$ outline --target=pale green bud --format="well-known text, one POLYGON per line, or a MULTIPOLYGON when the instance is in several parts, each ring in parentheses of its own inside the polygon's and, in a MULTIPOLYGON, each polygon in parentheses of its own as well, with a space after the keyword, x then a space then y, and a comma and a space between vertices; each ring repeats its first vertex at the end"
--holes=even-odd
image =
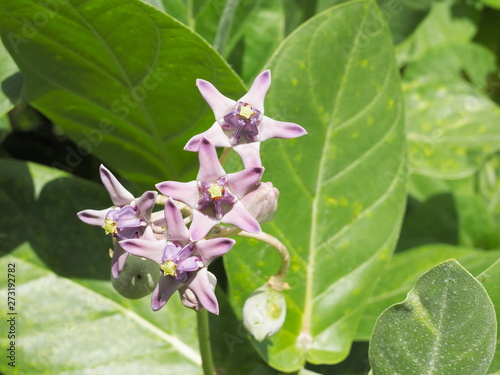
POLYGON ((280 330, 284 323, 286 315, 286 303, 284 295, 266 284, 255 291, 252 294, 245 302, 243 309, 243 322, 245 327, 253 336, 257 341, 261 341, 275 334, 280 330))

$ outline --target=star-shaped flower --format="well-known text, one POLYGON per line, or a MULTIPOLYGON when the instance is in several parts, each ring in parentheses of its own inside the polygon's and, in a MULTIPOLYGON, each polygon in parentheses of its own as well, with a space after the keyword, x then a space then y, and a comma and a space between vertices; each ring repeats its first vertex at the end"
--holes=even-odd
POLYGON ((248 232, 257 233, 261 231, 259 223, 248 211, 243 205, 240 200, 246 195, 248 191, 260 181, 264 168, 260 167, 250 167, 236 173, 226 174, 219 161, 215 148, 207 139, 203 138, 200 142, 199 151, 199 157, 200 167, 196 181, 184 183, 173 181, 168 181, 157 184, 158 190, 164 194, 182 202, 193 208, 193 220, 190 227, 190 232, 192 240, 198 240, 206 236, 209 231, 220 222, 230 224, 248 232))
MULTIPOLYGON (((135 198, 116 178, 108 169, 101 165, 100 168, 100 175, 102 182, 107 190, 114 205, 106 209, 100 210, 87 209, 77 213, 78 218, 84 222, 91 225, 101 226, 106 232, 119 240, 133 238, 138 238, 142 236, 151 219, 151 215, 155 202, 157 192, 152 191, 148 191, 138 198, 135 198)), ((116 243, 114 247, 112 262, 112 275, 116 279, 121 271, 127 257, 127 253, 116 243)))
POLYGON ((218 303, 214 291, 216 279, 206 268, 212 260, 228 252, 234 244, 234 240, 226 238, 217 238, 205 240, 192 241, 180 211, 171 198, 166 203, 164 212, 167 228, 167 240, 158 240, 147 232, 143 239, 132 239, 120 241, 120 244, 128 253, 149 259, 157 263, 161 272, 159 282, 152 296, 152 309, 156 311, 162 308, 176 290, 181 289, 181 296, 185 305, 192 308, 199 309, 200 305, 214 314, 218 314, 218 303))
POLYGON ((202 139, 206 137, 215 147, 232 147, 241 157, 245 167, 261 166, 260 153, 260 142, 272 138, 295 138, 307 134, 304 128, 294 123, 284 122, 274 120, 264 115, 264 100, 271 83, 271 72, 267 69, 256 78, 247 94, 237 101, 228 98, 223 95, 209 82, 201 79, 197 79, 197 85, 202 95, 213 110, 216 120, 212 127, 202 133, 191 138, 185 146, 185 150, 198 151, 202 139))

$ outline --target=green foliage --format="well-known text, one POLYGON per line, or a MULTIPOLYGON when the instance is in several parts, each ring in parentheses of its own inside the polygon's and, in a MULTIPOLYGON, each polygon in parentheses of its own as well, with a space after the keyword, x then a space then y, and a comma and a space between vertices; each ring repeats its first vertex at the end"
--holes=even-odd
MULTIPOLYGON (((325 11, 305 24, 283 44, 269 64, 273 74, 273 85, 268 95, 266 111, 276 118, 294 118, 308 130, 309 135, 299 140, 278 143, 270 141, 262 145, 262 159, 266 168, 265 179, 272 180, 281 191, 279 216, 265 229, 282 240, 292 254, 292 269, 287 280, 292 289, 286 293, 289 308, 284 328, 268 341, 256 345, 260 353, 272 366, 284 371, 298 370, 307 361, 314 363, 337 363, 346 357, 364 303, 393 249, 402 212, 404 195, 405 151, 402 104, 395 64, 392 58, 392 42, 386 25, 376 35, 367 34, 365 26, 380 14, 371 2, 356 1, 325 11), (361 25, 355 34, 349 27, 350 22, 361 25), (305 43, 309 49, 304 53, 305 43)), ((237 310, 254 289, 264 284, 267 267, 261 271, 267 253, 256 249, 242 251, 237 249, 224 257, 237 310)))
POLYGON ((410 375, 433 374, 451 375, 462 374, 478 375, 485 374, 489 366, 495 350, 497 326, 494 307, 483 286, 456 261, 452 260, 440 264, 421 276, 404 302, 391 306, 381 315, 376 324, 370 340, 370 361, 374 375, 393 374, 398 373, 410 375))

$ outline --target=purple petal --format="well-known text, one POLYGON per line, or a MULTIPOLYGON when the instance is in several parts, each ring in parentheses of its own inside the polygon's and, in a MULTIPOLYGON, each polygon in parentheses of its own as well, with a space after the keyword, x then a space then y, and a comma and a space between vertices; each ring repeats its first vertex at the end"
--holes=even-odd
POLYGON ((261 231, 260 225, 256 219, 249 213, 240 201, 238 201, 227 214, 223 217, 222 222, 224 223, 231 224, 245 231, 252 233, 260 233, 261 231))
POLYGON ((158 193, 153 191, 146 191, 143 195, 135 200, 138 209, 142 215, 143 218, 149 223, 151 220, 151 214, 155 204, 155 200, 158 193))
POLYGON ((202 306, 210 312, 217 315, 219 314, 218 302, 213 289, 210 282, 207 269, 205 268, 200 268, 197 272, 193 274, 187 282, 187 286, 194 292, 198 300, 202 306))
POLYGON ((131 254, 149 259, 159 264, 163 263, 162 262, 162 258, 164 250, 166 245, 165 241, 151 241, 140 239, 127 239, 119 242, 120 246, 126 251, 131 254))
POLYGON ((197 250, 198 249, 203 262, 207 266, 216 258, 225 254, 232 248, 236 241, 232 239, 226 238, 213 238, 215 239, 201 240, 196 243, 197 250))
POLYGON ((213 111, 217 121, 225 115, 230 112, 236 103, 235 101, 228 98, 221 94, 210 82, 200 79, 199 78, 196 82, 198 88, 200 92, 213 111))
POLYGON ((202 139, 205 138, 209 140, 215 147, 232 147, 227 136, 222 129, 218 122, 215 122, 208 130, 204 132, 194 136, 190 139, 184 148, 184 150, 191 151, 198 151, 202 139))
POLYGON ((112 278, 117 279, 124 266, 126 260, 128 256, 128 254, 117 242, 114 247, 113 253, 111 271, 112 269, 112 278))
POLYGON ((169 241, 178 241, 183 243, 189 241, 189 232, 183 219, 182 214, 180 210, 175 204, 170 197, 166 202, 164 211, 167 225, 167 233, 169 241))
POLYGON ((261 167, 262 165, 260 154, 260 140, 259 142, 255 142, 237 145, 232 148, 236 151, 242 160, 245 168, 254 167, 261 167))
POLYGON ((197 178, 198 181, 202 181, 213 182, 217 180, 222 176, 226 175, 226 173, 222 167, 219 161, 215 147, 205 138, 203 138, 198 151, 200 167, 197 178))
POLYGON ((208 216, 200 212, 195 210, 193 213, 193 220, 189 229, 190 234, 192 241, 197 241, 201 239, 206 236, 211 229, 221 221, 214 218, 208 216))
POLYGON ((298 124, 274 120, 266 116, 264 116, 262 121, 260 125, 260 136, 261 142, 271 138, 283 138, 287 139, 292 138, 296 138, 307 134, 306 130, 298 124))
POLYGON ((248 103, 263 113, 264 111, 264 100, 271 83, 271 75, 270 70, 266 70, 257 76, 248 92, 242 97, 239 101, 248 103))
POLYGON ((158 190, 165 195, 182 202, 186 204, 191 207, 194 207, 196 203, 199 199, 199 193, 196 181, 192 181, 185 183, 173 181, 166 181, 155 185, 158 190))
POLYGON ((198 258, 194 256, 185 259, 181 261, 178 265, 177 270, 181 272, 189 272, 197 270, 202 265, 199 262, 198 258))
POLYGON ((134 200, 134 196, 126 189, 123 186, 109 170, 101 164, 100 169, 100 175, 102 182, 107 190, 113 203, 117 206, 123 206, 129 204, 134 200))
POLYGON ((87 224, 92 225, 100 226, 104 225, 107 213, 113 208, 112 207, 102 210, 95 210, 89 209, 78 212, 77 215, 79 219, 87 224))
POLYGON ((166 303, 175 291, 179 289, 183 284, 176 281, 173 278, 166 276, 161 275, 159 282, 152 295, 152 302, 151 306, 153 311, 157 311, 161 309, 166 303))
POLYGON ((143 233, 139 239, 151 241, 155 241, 157 240, 152 228, 148 225, 145 229, 143 233))
POLYGON ((227 175, 228 179, 228 186, 230 191, 240 199, 247 193, 249 189, 253 187, 260 182, 261 177, 264 171, 264 167, 255 167, 251 168, 247 168, 239 172, 233 173, 227 175))

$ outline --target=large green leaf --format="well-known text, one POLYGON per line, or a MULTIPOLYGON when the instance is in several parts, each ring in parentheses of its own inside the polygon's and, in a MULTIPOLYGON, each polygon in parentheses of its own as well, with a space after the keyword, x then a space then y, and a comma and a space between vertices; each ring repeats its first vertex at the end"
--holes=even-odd
POLYGON ((17 85, 18 80, 15 74, 18 70, 17 66, 2 43, 0 41, 0 143, 10 131, 10 122, 7 113, 14 107, 15 103, 13 92, 17 85))
MULTIPOLYGON (((410 35, 430 11, 432 0, 402 0, 398 1, 386 0, 376 0, 383 14, 389 25, 393 39, 396 44, 400 42, 410 35)), ((317 5, 317 10, 323 10, 329 7, 347 1, 345 0, 318 0, 317 5)))
POLYGON ((413 173, 421 174, 437 178, 452 179, 463 178, 469 176, 477 171, 484 159, 499 149, 500 131, 498 124, 500 120, 500 107, 476 89, 459 79, 432 75, 427 75, 403 85, 406 100, 410 163, 413 173))
POLYGON ((165 179, 180 179, 193 172, 196 164, 196 154, 181 151, 189 137, 207 128, 213 121, 213 115, 195 86, 196 78, 208 79, 231 96, 239 97, 243 88, 241 82, 217 53, 203 40, 180 23, 152 7, 137 0, 78 0, 67 2, 51 0, 41 3, 34 0, 7 0, 1 2, 0 11, 2 37, 26 78, 26 90, 29 102, 62 128, 81 147, 68 153, 67 164, 65 169, 71 169, 90 151, 127 178, 149 188, 153 184, 165 179))
POLYGON ((435 267, 422 276, 404 302, 392 306, 381 315, 376 324, 370 342, 370 361, 374 375, 396 374, 415 375, 429 374, 450 375, 462 374, 481 375, 486 373, 495 352, 497 326, 494 307, 483 286, 455 260, 449 260, 435 267))
MULTIPOLYGON (((101 208, 109 206, 109 197, 102 187, 86 181, 69 177, 66 173, 42 166, 14 161, 1 161, 0 166, 0 222, 2 229, 0 266, 6 271, 8 263, 16 263, 16 303, 18 315, 17 338, 17 363, 20 374, 80 374, 92 372, 98 374, 137 374, 139 368, 152 374, 163 374, 168 367, 171 374, 202 374, 197 347, 195 313, 184 308, 176 297, 158 313, 151 312, 149 296, 139 300, 127 300, 114 291, 110 282, 110 262, 108 251, 111 244, 100 228, 88 226, 77 219, 76 212, 85 208, 101 208)), ((2 295, 6 295, 7 277, 1 277, 0 288, 2 295)), ((0 370, 10 374, 6 361, 1 361, 0 370)), ((0 340, 2 348, 6 347, 7 337, 3 334, 0 340)), ((7 323, 2 319, 2 328, 7 323)))
MULTIPOLYGON (((365 301, 392 251, 398 232, 405 199, 404 178, 406 155, 403 120, 403 106, 389 31, 385 23, 377 33, 368 33, 368 26, 378 11, 373 1, 353 1, 330 9, 311 19, 288 38, 276 53, 269 64, 273 74, 273 82, 265 105, 268 116, 299 123, 309 131, 307 136, 291 141, 270 140, 262 144, 262 159, 266 170, 264 179, 272 181, 280 190, 280 209, 274 222, 264 228, 280 239, 289 249, 292 259, 291 271, 287 279, 292 288, 286 292, 288 311, 283 329, 274 337, 257 345, 259 352, 272 366, 284 371, 296 371, 307 361, 314 363, 337 363, 346 357, 365 301)), ((245 299, 276 270, 276 258, 269 259, 270 248, 252 242, 237 245, 225 258, 235 306, 239 313, 245 299)))
POLYGON ((404 299, 419 277, 422 274, 435 265, 448 259, 454 258, 475 276, 495 262, 500 256, 500 250, 492 251, 485 251, 469 248, 437 244, 433 244, 412 249, 395 255, 385 270, 381 279, 375 288, 372 296, 368 299, 367 306, 362 316, 356 337, 357 340, 368 340, 378 317, 383 311, 391 305, 404 299))
MULTIPOLYGON (((477 278, 483 285, 486 289, 495 307, 497 322, 500 322, 500 260, 498 260, 488 268, 483 271, 477 278)), ((494 358, 492 363, 488 371, 489 374, 493 373, 497 374, 500 373, 500 331, 497 331, 497 346, 494 358)))

